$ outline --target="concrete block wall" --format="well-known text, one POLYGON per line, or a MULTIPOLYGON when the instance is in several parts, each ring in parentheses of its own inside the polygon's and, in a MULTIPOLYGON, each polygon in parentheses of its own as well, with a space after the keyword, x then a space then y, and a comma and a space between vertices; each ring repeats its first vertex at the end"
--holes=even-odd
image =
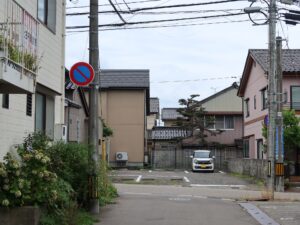
POLYGON ((227 165, 227 169, 229 172, 242 174, 251 176, 256 177, 261 179, 265 179, 267 176, 267 160, 255 159, 229 159, 227 165))

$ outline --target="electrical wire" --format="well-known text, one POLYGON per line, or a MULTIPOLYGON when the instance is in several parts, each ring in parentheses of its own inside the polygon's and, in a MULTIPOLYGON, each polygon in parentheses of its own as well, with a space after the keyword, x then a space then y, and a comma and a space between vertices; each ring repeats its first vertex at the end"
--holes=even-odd
MULTIPOLYGON (((159 15, 172 14, 170 15, 177 14, 185 14, 192 13, 190 14, 200 13, 217 12, 222 12, 239 11, 244 11, 244 9, 237 8, 235 9, 231 8, 233 9, 215 9, 197 10, 191 10, 167 11, 146 12, 139 12, 138 16, 139 15, 159 15)), ((100 11, 99 14, 115 14, 115 11, 100 11)), ((124 14, 132 14, 132 12, 130 11, 119 11, 119 13, 124 14)), ((68 14, 66 15, 73 16, 74 16, 74 14, 68 14)))
MULTIPOLYGON (((217 22, 199 23, 183 24, 164 25, 151 26, 147 26, 141 27, 142 26, 136 27, 124 27, 112 28, 108 28, 98 29, 98 31, 112 31, 127 30, 146 29, 166 28, 181 27, 195 26, 208 25, 216 25, 221 24, 236 23, 245 22, 249 22, 249 19, 246 19, 244 20, 223 21, 217 22)), ((89 30, 82 30, 78 31, 67 31, 67 34, 71 35, 73 34, 80 33, 89 32, 89 30)), ((258 21, 257 19, 256 21, 258 21)))
POLYGON ((226 77, 222 76, 224 77, 219 77, 203 78, 199 79, 183 80, 172 80, 158 81, 149 82, 152 83, 158 84, 171 83, 182 83, 191 82, 206 81, 213 80, 230 79, 236 79, 240 77, 234 76, 224 76, 226 77))
POLYGON ((108 0, 111 5, 116 13, 117 13, 118 17, 120 18, 123 23, 124 24, 128 23, 126 21, 119 12, 116 7, 111 0, 108 0))
MULTIPOLYGON (((147 3, 154 2, 163 1, 161 0, 144 0, 142 1, 135 1, 127 2, 127 5, 134 4, 147 3)), ((84 8, 88 8, 91 6, 75 6, 73 7, 68 7, 65 9, 77 9, 84 8)), ((105 6, 110 6, 110 4, 99 4, 98 6, 102 7, 105 6)), ((125 3, 118 3, 118 5, 122 5, 125 3)))
POLYGON ((122 0, 126 6, 129 11, 131 12, 131 10, 129 6, 125 0, 122 0))
MULTIPOLYGON (((201 19, 216 18, 234 16, 238 16, 247 14, 248 13, 241 12, 240 13, 222 14, 206 16, 191 17, 177 18, 171 19, 153 20, 144 21, 132 22, 127 22, 126 25, 147 24, 150 23, 155 23, 172 22, 176 21, 193 20, 201 19)), ((119 27, 124 25, 124 23, 116 23, 114 24, 101 24, 97 26, 99 27, 119 27)), ((71 30, 75 29, 79 29, 88 28, 89 26, 84 25, 82 26, 69 26, 65 28, 71 30)))
MULTIPOLYGON (((165 9, 174 8, 187 7, 191 7, 204 5, 221 4, 233 2, 243 1, 245 0, 221 0, 217 1, 205 2, 200 3, 182 4, 170 5, 164 6, 160 6, 148 7, 131 9, 132 14, 133 13, 143 11, 158 9, 165 9)), ((68 13, 65 15, 70 16, 76 16, 89 15, 89 12, 81 12, 79 13, 68 13)), ((110 1, 112 0, 108 0, 110 1)))

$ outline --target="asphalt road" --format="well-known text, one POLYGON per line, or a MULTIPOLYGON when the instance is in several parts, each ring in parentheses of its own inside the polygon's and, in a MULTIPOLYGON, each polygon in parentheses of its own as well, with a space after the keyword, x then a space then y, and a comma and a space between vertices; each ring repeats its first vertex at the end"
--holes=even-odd
MULTIPOLYGON (((172 182, 175 184, 187 186, 203 187, 222 188, 231 188, 253 190, 260 190, 262 187, 250 182, 250 180, 243 179, 229 175, 221 171, 217 171, 214 173, 209 173, 201 172, 193 173, 190 171, 185 170, 169 171, 163 171, 141 170, 137 171, 125 170, 118 170, 113 172, 112 177, 116 179, 114 181, 122 183, 122 178, 125 183, 131 180, 131 183, 144 183, 148 180, 148 184, 151 184, 151 179, 153 184, 158 184, 154 181, 159 181, 166 180, 177 181, 181 180, 183 182, 172 182)), ((165 181, 165 183, 161 182, 161 184, 167 184, 165 181)))
POLYGON ((185 195, 177 192, 168 191, 168 186, 160 186, 161 191, 160 194, 154 194, 146 191, 142 188, 137 188, 134 192, 130 192, 131 189, 126 190, 126 187, 131 185, 124 185, 116 204, 110 205, 105 207, 101 210, 100 221, 99 225, 114 225, 118 224, 127 225, 193 225, 231 225, 235 224, 240 225, 256 225, 259 223, 249 215, 246 211, 241 208, 237 202, 227 199, 204 198, 200 196, 185 195))

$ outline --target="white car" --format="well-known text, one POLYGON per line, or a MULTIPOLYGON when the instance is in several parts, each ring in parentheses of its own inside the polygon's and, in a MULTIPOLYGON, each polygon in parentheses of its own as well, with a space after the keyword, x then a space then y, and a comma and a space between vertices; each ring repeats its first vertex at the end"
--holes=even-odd
POLYGON ((210 150, 195 150, 193 154, 192 156, 191 154, 192 162, 192 171, 207 171, 214 172, 214 158, 215 158, 212 154, 210 150))

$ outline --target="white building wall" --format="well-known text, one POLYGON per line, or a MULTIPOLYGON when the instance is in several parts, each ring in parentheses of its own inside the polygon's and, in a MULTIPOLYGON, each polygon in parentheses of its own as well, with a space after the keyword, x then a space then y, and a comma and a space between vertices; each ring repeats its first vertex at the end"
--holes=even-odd
MULTIPOLYGON (((37 79, 37 83, 42 85, 60 94, 55 96, 54 111, 54 123, 57 125, 64 123, 64 60, 64 53, 65 49, 64 38, 65 16, 65 0, 56 0, 56 31, 55 33, 50 30, 42 23, 39 24, 38 51, 38 60, 40 61, 37 79)), ((24 137, 29 133, 34 131, 34 124, 35 112, 34 108, 35 102, 35 97, 33 94, 33 103, 32 116, 30 117, 26 116, 26 94, 22 94, 16 95, 10 94, 10 104, 9 109, 2 109, 2 96, 0 93, 0 161, 6 152, 10 150, 13 145, 22 143, 24 137)), ((35 18, 37 18, 37 1, 20 0, 16 0, 17 3, 35 18)), ((4 7, 0 7, 0 14, 4 15, 4 7)), ((6 0, 0 0, 0 5, 3 6, 6 0)), ((58 135, 53 135, 59 139, 58 135)))

